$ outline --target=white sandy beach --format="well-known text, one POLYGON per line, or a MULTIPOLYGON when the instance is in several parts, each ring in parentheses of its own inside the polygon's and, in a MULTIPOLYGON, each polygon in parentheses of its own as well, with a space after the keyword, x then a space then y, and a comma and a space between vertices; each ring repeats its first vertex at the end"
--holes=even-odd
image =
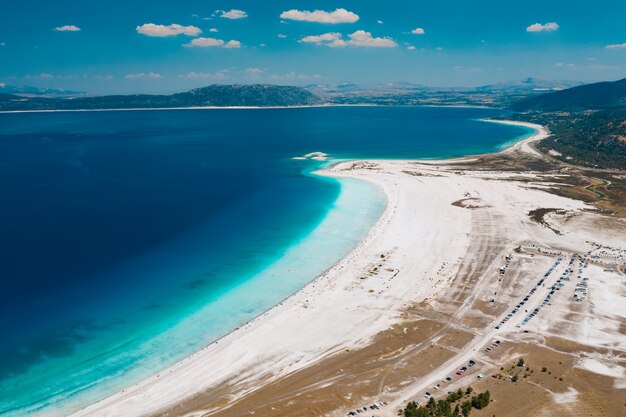
POLYGON ((527 127, 536 130, 535 134, 525 139, 514 144, 502 152, 507 153, 512 153, 517 151, 521 151, 536 156, 541 157, 540 153, 533 149, 530 145, 546 138, 549 136, 549 132, 546 127, 536 124, 526 122, 510 121, 496 121, 487 119, 483 121, 489 122, 521 126, 527 127))
MULTIPOLYGON (((485 208, 491 216, 497 216, 503 232, 513 242, 540 242, 544 245, 575 251, 589 250, 588 235, 581 227, 581 234, 572 231, 559 235, 530 221, 527 213, 536 208, 555 207, 577 215, 589 207, 582 202, 547 193, 530 181, 511 182, 518 174, 486 171, 474 172, 470 175, 456 172, 446 161, 426 162, 385 160, 379 161, 343 162, 319 174, 342 178, 355 178, 369 181, 381 187, 388 199, 386 211, 365 239, 354 251, 321 276, 279 305, 216 342, 173 366, 142 382, 78 412, 75 416, 138 416, 158 413, 162 410, 175 408, 192 396, 225 384, 233 387, 231 400, 236 400, 262 385, 315 363, 335 353, 367 345, 375 335, 401 320, 400 316, 407 307, 425 300, 434 300, 449 285, 470 247, 472 234, 477 233, 472 219, 476 211, 485 208)), ((481 344, 499 332, 492 330, 480 336, 470 347, 433 373, 432 379, 442 379, 461 361, 467 360, 481 344)), ((406 391, 390 400, 395 408, 428 386, 430 379, 406 387, 406 391)), ((536 152, 527 145, 548 135, 542 126, 530 125, 539 132, 504 152, 536 152)), ((620 234, 596 236, 604 244, 620 247, 626 245, 620 234)), ((200 416, 215 410, 204 409, 190 414, 200 416)), ((383 415, 393 415, 391 406, 383 415)))

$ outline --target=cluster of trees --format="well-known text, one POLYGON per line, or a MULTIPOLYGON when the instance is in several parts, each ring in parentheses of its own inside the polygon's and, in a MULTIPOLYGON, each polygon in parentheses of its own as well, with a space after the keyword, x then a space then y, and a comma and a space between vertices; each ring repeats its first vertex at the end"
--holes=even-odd
POLYGON ((418 405, 415 401, 409 402, 404 410, 404 417, 466 417, 470 415, 472 408, 481 409, 487 407, 490 402, 490 395, 489 391, 483 392, 469 398, 473 390, 470 386, 465 392, 459 389, 457 392, 450 393, 446 398, 438 401, 431 397, 425 406, 418 405))
POLYGON ((573 113, 563 112, 515 114, 511 118, 540 124, 548 127, 552 136, 540 142, 537 146, 544 152, 551 150, 557 151, 562 156, 555 156, 564 162, 582 166, 626 170, 626 107, 612 110, 594 111, 585 111, 573 113))

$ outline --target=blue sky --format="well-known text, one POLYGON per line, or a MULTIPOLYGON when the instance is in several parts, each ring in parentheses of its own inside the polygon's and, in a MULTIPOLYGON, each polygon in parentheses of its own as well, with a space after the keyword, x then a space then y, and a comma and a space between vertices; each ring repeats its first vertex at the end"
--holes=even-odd
POLYGON ((82 0, 1 0, 0 5, 0 83, 56 87, 98 93, 171 92, 214 83, 255 82, 303 85, 347 82, 368 83, 403 81, 436 86, 470 86, 534 77, 543 79, 592 81, 618 79, 626 76, 626 2, 614 0, 551 0, 515 2, 499 0, 398 1, 246 0, 136 0, 97 2, 82 0))

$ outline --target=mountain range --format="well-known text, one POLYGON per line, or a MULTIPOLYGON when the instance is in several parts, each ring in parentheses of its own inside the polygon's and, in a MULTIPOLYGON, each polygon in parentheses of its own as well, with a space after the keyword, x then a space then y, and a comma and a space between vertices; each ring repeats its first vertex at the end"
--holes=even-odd
POLYGON ((612 109, 626 106, 626 78, 620 80, 611 82, 602 82, 578 86, 564 90, 536 96, 524 99, 510 106, 511 109, 518 111, 570 111, 593 110, 612 109))
POLYGON ((268 85, 264 84, 242 85, 234 85, 213 85, 184 92, 168 95, 151 95, 145 94, 63 98, 53 98, 37 96, 28 96, 12 94, 0 94, 0 110, 6 111, 19 110, 63 110, 96 109, 170 108, 203 107, 235 107, 246 106, 263 107, 286 106, 307 106, 321 104, 323 100, 302 87, 268 85))
POLYGON ((0 82, 0 94, 10 94, 24 96, 60 97, 73 97, 86 95, 86 93, 78 91, 67 90, 55 88, 44 88, 20 85, 11 85, 0 82))
POLYGON ((240 84, 229 85, 217 84, 184 92, 166 95, 135 94, 131 95, 85 96, 81 93, 62 90, 30 87, 13 87, 0 83, 0 111, 46 110, 113 109, 209 107, 261 107, 306 106, 324 104, 430 105, 481 105, 508 108, 517 111, 577 111, 591 109, 608 109, 626 106, 626 80, 579 85, 573 82, 552 82, 529 78, 521 81, 496 84, 472 88, 437 88, 409 83, 383 83, 368 85, 349 83, 333 85, 310 85, 306 87, 282 86, 263 84, 244 85, 240 84))

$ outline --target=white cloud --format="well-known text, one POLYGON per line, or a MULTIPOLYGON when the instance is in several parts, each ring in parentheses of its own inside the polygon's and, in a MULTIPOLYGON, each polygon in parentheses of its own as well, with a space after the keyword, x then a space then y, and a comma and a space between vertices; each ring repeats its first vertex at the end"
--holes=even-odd
POLYGON ((263 69, 257 68, 247 68, 245 71, 247 75, 251 78, 259 78, 260 76, 264 71, 263 69))
POLYGON ((300 21, 335 24, 338 23, 353 23, 359 20, 359 16, 358 15, 343 8, 339 8, 332 12, 329 12, 321 10, 309 11, 302 11, 294 9, 282 12, 280 16, 281 19, 286 19, 300 21))
POLYGON ((298 41, 302 43, 314 43, 318 45, 326 45, 330 47, 361 46, 359 47, 396 47, 397 43, 389 37, 376 38, 372 37, 371 33, 361 30, 359 30, 347 36, 349 40, 344 40, 341 33, 327 33, 319 35, 306 36, 298 41))
MULTIPOLYGON (((299 42, 304 43, 314 43, 319 45, 325 43, 330 43, 327 45, 332 45, 337 42, 344 43, 340 46, 345 46, 345 42, 341 39, 343 35, 340 33, 327 33, 320 35, 313 35, 307 36, 299 40, 299 42)), ((338 46, 337 44, 333 46, 338 46)))
POLYGON ((606 49, 626 49, 626 41, 625 43, 617 44, 610 44, 605 46, 606 49))
POLYGON ((132 79, 130 80, 139 79, 159 79, 163 77, 158 73, 152 72, 148 72, 150 73, 140 73, 126 74, 125 77, 127 79, 132 79))
POLYGON ((216 28, 211 28, 210 27, 209 32, 216 33, 218 32, 218 29, 216 28))
MULTIPOLYGON (((41 73, 39 74, 27 74, 22 77, 22 78, 31 79, 35 78, 44 79, 59 78, 54 75, 49 73, 41 73)), ((16 79, 19 77, 11 76, 10 75, 9 79, 16 79)))
POLYGON ((262 43, 258 46, 262 47, 266 47, 267 45, 263 43, 262 43))
POLYGON ((183 46, 190 47, 219 47, 228 49, 239 48, 241 47, 241 43, 236 40, 231 40, 227 42, 221 39, 201 37, 194 39, 189 43, 183 46))
POLYGON ((199 38, 194 39, 189 43, 184 46, 191 47, 219 47, 223 46, 225 42, 221 39, 201 37, 199 38))
POLYGON ((74 25, 65 25, 63 26, 55 27, 54 31, 62 31, 77 32, 81 30, 82 29, 74 25))
POLYGON ((421 35, 425 34, 425 30, 422 28, 418 27, 411 31, 412 34, 421 35))
POLYGON ((359 30, 347 36, 351 39, 345 42, 350 45, 356 46, 369 47, 396 47, 397 43, 390 38, 386 37, 378 38, 372 37, 371 33, 363 30, 359 30))
POLYGON ((408 45, 406 49, 411 51, 416 50, 416 47, 412 45, 408 45))
POLYGON ((223 47, 226 48, 230 49, 237 48, 241 48, 241 42, 236 40, 231 40, 227 42, 226 42, 223 47))
POLYGON ((282 39, 287 38, 287 35, 283 34, 278 34, 277 37, 282 39))
POLYGON ((0 88, 4 88, 6 85, 6 83, 2 82, 0 82, 0 88))
POLYGON ((381 20, 377 20, 377 23, 379 24, 383 24, 385 23, 381 20))
POLYGON ((248 16, 246 12, 242 10, 234 9, 233 9, 229 11, 218 11, 218 12, 222 18, 233 19, 240 19, 245 18, 248 16))
POLYGON ((227 69, 222 69, 222 70, 212 73, 192 72, 188 72, 184 74, 180 74, 178 77, 192 80, 201 79, 216 79, 221 80, 226 79, 230 77, 229 73, 231 72, 227 69))
POLYGON ((537 23, 528 26, 526 29, 527 32, 551 32, 555 31, 559 29, 559 25, 555 22, 551 22, 543 24, 537 23))
POLYGON ((140 34, 152 37, 165 37, 176 36, 182 34, 189 36, 199 36, 202 32, 200 28, 193 26, 183 26, 179 24, 163 25, 159 25, 151 23, 147 23, 136 27, 136 31, 140 34))
POLYGON ((285 74, 272 74, 269 78, 274 81, 286 82, 301 81, 319 80, 325 78, 318 74, 312 74, 312 75, 300 73, 293 72, 289 72, 285 74))

